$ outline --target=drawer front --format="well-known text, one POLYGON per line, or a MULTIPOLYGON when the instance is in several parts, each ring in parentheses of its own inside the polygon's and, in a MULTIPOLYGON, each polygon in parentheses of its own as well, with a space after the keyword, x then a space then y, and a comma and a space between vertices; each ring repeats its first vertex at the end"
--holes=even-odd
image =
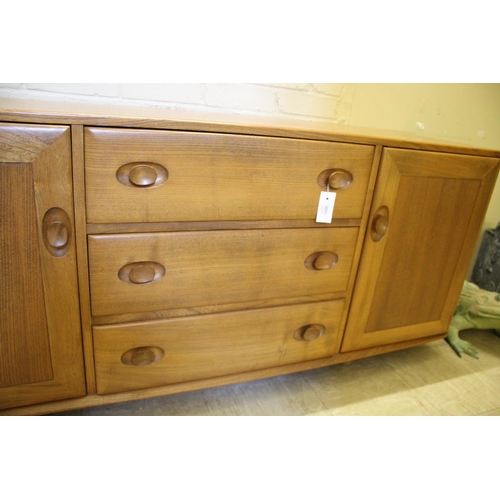
POLYGON ((97 386, 98 395, 184 382, 240 373, 331 356, 335 353, 344 304, 343 300, 213 315, 120 325, 94 327, 94 340, 97 386))
POLYGON ((306 229, 284 229, 211 231, 89 236, 89 255, 92 313, 97 316, 235 303, 346 291, 359 228, 335 228, 321 229, 311 228, 306 229))
POLYGON ((362 213, 374 151, 373 146, 224 134, 137 130, 87 128, 85 132, 85 150, 87 213, 88 223, 99 223, 247 220, 315 220, 321 188, 317 178, 329 171, 342 171, 332 182, 340 187, 345 183, 347 174, 352 177, 352 183, 338 192, 333 218, 360 218, 362 213))

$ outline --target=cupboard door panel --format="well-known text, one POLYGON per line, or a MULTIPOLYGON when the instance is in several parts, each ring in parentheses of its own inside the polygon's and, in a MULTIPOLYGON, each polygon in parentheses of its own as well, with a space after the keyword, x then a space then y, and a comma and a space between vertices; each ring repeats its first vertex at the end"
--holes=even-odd
POLYGON ((0 352, 0 388, 51 380, 53 376, 44 301, 36 220, 36 211, 33 188, 33 170, 31 164, 0 164, 0 297, 0 326, 2 341, 0 352))
POLYGON ((497 174, 498 159, 426 152, 386 149, 384 153, 350 315, 342 350, 347 351, 445 333, 454 311, 476 242, 481 223, 497 174))
POLYGON ((85 394, 74 237, 70 133, 67 127, 0 124, 0 207, 2 216, 0 222, 0 409, 80 396, 85 394))

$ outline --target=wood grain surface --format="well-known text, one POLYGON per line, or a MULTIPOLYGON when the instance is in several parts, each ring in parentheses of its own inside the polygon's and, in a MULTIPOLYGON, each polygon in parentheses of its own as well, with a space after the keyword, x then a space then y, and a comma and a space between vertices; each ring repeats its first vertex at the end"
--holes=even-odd
POLYGON ((333 215, 335 219, 360 218, 366 194, 374 147, 361 145, 222 134, 87 128, 85 135, 85 145, 87 216, 89 223, 151 222, 301 219, 315 221, 321 189, 317 179, 323 170, 335 167, 347 170, 353 177, 353 182, 348 188, 338 191, 333 215), (127 185, 116 177, 122 167, 137 162, 148 163, 161 166, 168 172, 168 180, 152 187, 147 186, 127 185))
POLYGON ((33 184, 33 164, 0 163, 0 316, 1 345, 0 352, 0 388, 51 380, 53 376, 45 308, 40 260, 40 249, 37 228, 37 220, 33 184))
POLYGON ((353 258, 358 232, 358 228, 336 228, 315 229, 257 230, 163 233, 89 236, 90 281, 92 298, 92 311, 94 316, 243 302, 321 294, 346 290, 353 262, 353 258), (120 279, 119 272, 124 266, 141 262, 155 262, 165 269, 163 277, 149 284, 134 284, 120 279), (338 263, 326 270, 311 270, 306 265, 307 257, 317 252, 332 252, 338 256, 338 263))
POLYGON ((96 367, 98 394, 103 394, 177 383, 238 373, 332 356, 339 327, 344 301, 334 301, 230 313, 191 318, 180 318, 161 321, 98 327, 94 327, 94 341, 96 352, 96 367), (163 351, 165 356, 156 362, 137 366, 122 362, 122 356, 130 350, 148 347, 163 351), (324 333, 313 340, 297 340, 294 336, 297 330, 317 324, 323 325, 324 333))
POLYGON ((367 232, 348 325, 342 347, 343 352, 446 332, 455 309, 459 294, 470 263, 486 208, 494 186, 498 168, 497 159, 447 154, 385 149, 376 192, 374 197, 371 224, 376 226, 381 209, 385 207, 388 217, 387 232, 380 238, 375 238, 372 230, 367 232))
POLYGON ((0 409, 3 414, 44 412, 181 392, 281 374, 358 359, 442 338, 450 321, 475 245, 497 174, 499 152, 396 133, 262 118, 214 115, 149 109, 100 107, 1 100, 0 125, 0 206, 2 213, 0 240, 0 409), (332 225, 315 223, 319 194, 327 181, 338 190, 332 225))
MULTIPOLYGON (((0 287, 1 293, 0 336, 0 409, 85 395, 74 233, 70 132, 68 127, 58 127, 0 124, 0 161, 2 224, 0 252, 0 287), (49 251, 44 242, 44 233, 50 226, 45 227, 42 223, 47 213, 56 207, 67 215, 68 242, 62 255, 49 251)), ((53 239, 45 235, 46 242, 53 239)))

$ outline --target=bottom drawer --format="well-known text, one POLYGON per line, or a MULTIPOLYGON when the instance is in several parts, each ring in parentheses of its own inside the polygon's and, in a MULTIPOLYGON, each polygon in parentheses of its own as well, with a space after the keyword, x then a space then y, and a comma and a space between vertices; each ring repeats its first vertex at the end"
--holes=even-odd
POLYGON ((329 301, 272 308, 165 320, 94 327, 94 343, 98 395, 184 382, 240 373, 331 356, 335 354, 345 300, 329 301))

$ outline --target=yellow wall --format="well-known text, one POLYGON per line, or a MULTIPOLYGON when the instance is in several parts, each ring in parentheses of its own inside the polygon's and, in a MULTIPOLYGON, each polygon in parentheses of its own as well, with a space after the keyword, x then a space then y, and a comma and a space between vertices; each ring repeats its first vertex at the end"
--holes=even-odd
POLYGON ((447 139, 451 141, 457 141, 475 146, 500 149, 500 84, 355 84, 349 124, 356 125, 411 132, 427 137, 447 139))

